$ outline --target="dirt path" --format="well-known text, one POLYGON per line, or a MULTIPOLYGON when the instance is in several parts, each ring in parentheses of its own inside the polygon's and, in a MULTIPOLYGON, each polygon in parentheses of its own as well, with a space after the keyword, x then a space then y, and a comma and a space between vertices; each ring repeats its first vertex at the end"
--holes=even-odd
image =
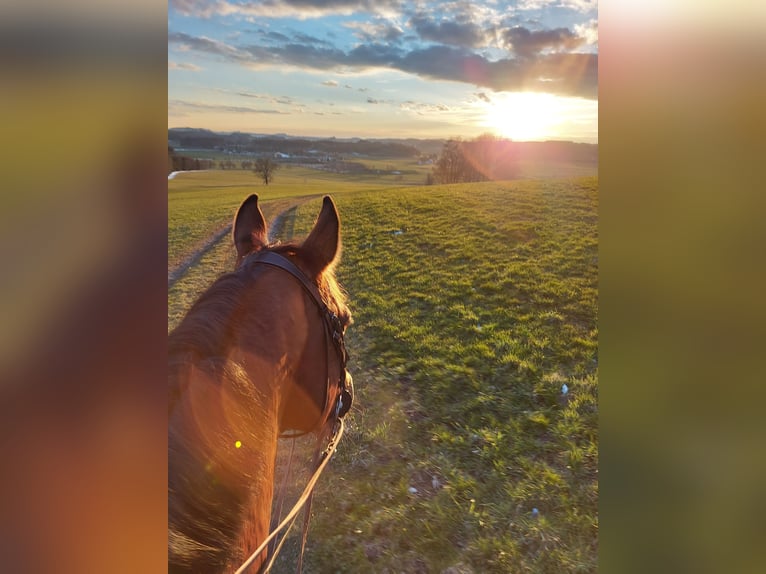
MULTIPOLYGON (((269 242, 290 240, 293 236, 295 219, 298 206, 319 196, 313 195, 283 200, 276 200, 263 204, 262 209, 268 222, 275 212, 277 214, 269 226, 269 242)), ((196 249, 168 271, 168 289, 172 288, 175 283, 193 266, 199 262, 204 255, 217 245, 220 241, 229 236, 232 230, 232 224, 230 223, 216 231, 209 237, 196 249)))

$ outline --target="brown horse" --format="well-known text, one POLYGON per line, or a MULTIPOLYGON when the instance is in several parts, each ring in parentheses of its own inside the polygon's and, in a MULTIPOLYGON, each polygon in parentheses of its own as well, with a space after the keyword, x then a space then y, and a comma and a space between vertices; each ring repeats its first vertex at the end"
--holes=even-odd
MULTIPOLYGON (((351 319, 345 298, 333 275, 340 253, 340 222, 334 202, 327 195, 314 227, 303 243, 268 245, 266 224, 255 194, 240 206, 234 220, 233 237, 237 252, 236 271, 221 276, 195 303, 181 323, 169 336, 168 541, 170 572, 218 573, 235 571, 268 536, 273 493, 274 471, 278 436, 287 430, 326 433, 343 406, 346 378, 343 334, 351 319)), ((268 557, 264 551, 251 566, 258 572, 268 557)))

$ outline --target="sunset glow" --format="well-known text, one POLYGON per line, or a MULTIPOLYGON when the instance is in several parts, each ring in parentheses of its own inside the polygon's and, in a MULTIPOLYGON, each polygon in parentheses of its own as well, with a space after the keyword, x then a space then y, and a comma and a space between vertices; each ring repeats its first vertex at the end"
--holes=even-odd
POLYGON ((551 139, 573 139, 573 135, 583 141, 594 141, 596 137, 597 113, 597 101, 562 97, 550 94, 530 92, 501 93, 485 104, 483 125, 486 129, 500 136, 517 141, 537 141, 551 139))

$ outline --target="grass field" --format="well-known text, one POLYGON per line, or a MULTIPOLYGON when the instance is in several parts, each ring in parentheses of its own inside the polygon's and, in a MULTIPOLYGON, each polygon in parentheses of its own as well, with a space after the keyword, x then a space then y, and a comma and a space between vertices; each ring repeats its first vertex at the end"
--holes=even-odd
MULTIPOLYGON (((394 176, 358 175, 348 174, 340 175, 302 167, 284 165, 277 171, 273 183, 267 186, 250 170, 215 170, 184 173, 168 181, 168 265, 173 270, 192 254, 200 250, 210 236, 231 224, 235 212, 243 200, 252 193, 257 193, 265 216, 269 222, 280 212, 293 204, 330 193, 336 198, 341 194, 363 190, 380 190, 407 183, 394 176)), ((169 312, 169 329, 175 325, 194 300, 217 275, 231 269, 234 261, 230 238, 226 237, 204 256, 201 261, 170 288, 168 300, 169 312)))
POLYGON ((301 197, 313 197, 329 193, 335 195, 352 191, 381 189, 407 183, 396 179, 395 175, 379 176, 366 174, 356 175, 339 175, 297 166, 283 165, 276 173, 273 183, 267 186, 250 170, 215 170, 184 173, 168 182, 168 258, 171 266, 196 248, 198 244, 223 225, 230 223, 237 208, 245 197, 252 193, 258 193, 265 206, 278 199, 301 197))
MULTIPOLYGON (((306 572, 544 572, 596 572, 598 539, 597 286, 597 178, 581 178, 362 191, 333 191, 343 222, 344 256, 337 275, 349 292, 355 323, 349 330, 348 343, 357 395, 346 436, 319 486, 306 556, 306 572)), ((296 235, 307 232, 320 206, 312 199, 297 207, 294 228, 296 235)))

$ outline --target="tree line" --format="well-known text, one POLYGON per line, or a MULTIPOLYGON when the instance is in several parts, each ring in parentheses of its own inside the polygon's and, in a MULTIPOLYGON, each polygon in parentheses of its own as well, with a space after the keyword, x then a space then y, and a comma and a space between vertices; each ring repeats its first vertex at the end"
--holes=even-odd
POLYGON ((266 153, 280 152, 292 155, 306 155, 312 150, 327 155, 349 154, 354 153, 379 157, 416 157, 421 153, 416 147, 402 141, 373 140, 361 139, 338 139, 334 138, 320 139, 305 139, 297 137, 259 136, 242 133, 223 134, 201 129, 178 129, 170 128, 167 137, 179 147, 215 150, 227 150, 239 152, 266 153))
POLYGON ((216 163, 212 160, 195 158, 177 154, 173 148, 168 145, 168 173, 179 171, 185 171, 213 169, 216 163))

